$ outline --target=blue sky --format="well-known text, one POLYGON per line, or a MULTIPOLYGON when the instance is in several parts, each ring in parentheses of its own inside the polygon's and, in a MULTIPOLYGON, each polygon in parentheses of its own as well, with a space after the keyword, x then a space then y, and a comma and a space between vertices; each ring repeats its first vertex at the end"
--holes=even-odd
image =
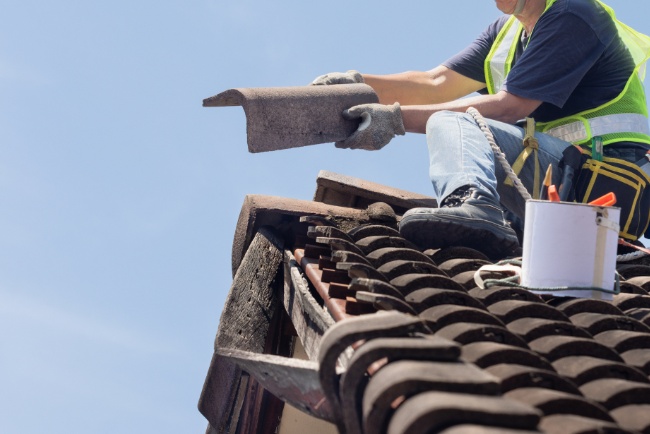
MULTIPOLYGON (((277 1, 188 1, 116 0, 112 2, 0 0, 0 337, 0 432, 13 434, 60 433, 203 433, 207 422, 195 409, 210 360, 220 313, 231 282, 230 251, 236 220, 246 194, 263 194, 311 200, 318 171, 324 169, 429 195, 424 136, 399 137, 380 152, 338 150, 329 144, 255 155, 247 152, 244 112, 241 108, 201 108, 202 99, 234 87, 303 86, 322 73, 354 69, 375 74, 432 68, 468 44, 499 13, 491 0, 409 1, 337 2, 277 1)), ((621 20, 649 34, 648 3, 637 0, 611 0, 621 20)))

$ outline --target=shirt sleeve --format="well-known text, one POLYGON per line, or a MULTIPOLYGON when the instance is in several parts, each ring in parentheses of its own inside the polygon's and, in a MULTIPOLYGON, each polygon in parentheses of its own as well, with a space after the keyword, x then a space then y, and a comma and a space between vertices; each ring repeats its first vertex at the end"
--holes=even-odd
POLYGON ((550 11, 542 16, 533 31, 528 45, 510 72, 502 88, 513 95, 549 103, 562 108, 581 81, 601 56, 606 48, 589 24, 575 14, 569 13, 554 14, 550 11))
POLYGON ((507 19, 506 15, 493 23, 484 31, 466 48, 443 63, 443 65, 458 73, 481 83, 485 83, 484 64, 499 31, 507 19))

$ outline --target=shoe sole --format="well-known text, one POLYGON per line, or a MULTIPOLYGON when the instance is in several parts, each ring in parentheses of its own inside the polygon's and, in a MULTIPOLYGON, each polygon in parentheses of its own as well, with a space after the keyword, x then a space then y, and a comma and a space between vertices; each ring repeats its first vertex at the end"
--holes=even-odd
POLYGON ((519 247, 519 242, 515 232, 511 229, 504 231, 504 227, 487 221, 480 221, 453 216, 438 217, 432 214, 413 214, 403 218, 400 224, 400 234, 423 249, 457 246, 469 247, 482 252, 492 259, 500 259, 514 254, 519 247))

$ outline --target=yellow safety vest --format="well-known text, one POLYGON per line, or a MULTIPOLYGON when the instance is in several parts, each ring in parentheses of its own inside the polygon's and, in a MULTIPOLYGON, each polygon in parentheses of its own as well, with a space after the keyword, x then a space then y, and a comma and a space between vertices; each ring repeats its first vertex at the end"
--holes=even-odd
MULTIPOLYGON (((615 22, 619 35, 629 49, 636 66, 623 91, 614 99, 598 107, 556 120, 537 124, 536 130, 578 145, 590 144, 593 137, 601 137, 604 145, 620 141, 630 141, 650 144, 650 129, 648 125, 648 113, 643 85, 645 74, 645 63, 650 57, 650 37, 636 31, 617 20, 614 11, 608 6, 598 0, 596 1, 606 10, 615 22)), ((513 15, 500 31, 485 62, 485 74, 488 93, 494 94, 500 91, 511 69, 515 54, 523 29, 521 24, 513 15)), ((545 12, 558 0, 547 0, 545 12)))

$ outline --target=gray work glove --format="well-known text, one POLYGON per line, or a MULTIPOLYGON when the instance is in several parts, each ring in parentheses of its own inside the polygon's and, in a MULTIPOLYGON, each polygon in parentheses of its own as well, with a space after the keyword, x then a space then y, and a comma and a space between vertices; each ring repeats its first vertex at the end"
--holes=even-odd
POLYGON ((404 135, 405 133, 400 105, 397 102, 392 105, 384 105, 375 103, 358 105, 346 110, 342 113, 343 117, 349 120, 360 119, 361 123, 356 131, 346 139, 342 141, 336 142, 336 148, 342 148, 372 150, 378 150, 384 147, 396 135, 404 135))
POLYGON ((338 72, 329 73, 318 77, 310 84, 315 85, 326 85, 347 84, 362 83, 364 82, 363 78, 359 72, 355 70, 351 70, 343 73, 338 72))

